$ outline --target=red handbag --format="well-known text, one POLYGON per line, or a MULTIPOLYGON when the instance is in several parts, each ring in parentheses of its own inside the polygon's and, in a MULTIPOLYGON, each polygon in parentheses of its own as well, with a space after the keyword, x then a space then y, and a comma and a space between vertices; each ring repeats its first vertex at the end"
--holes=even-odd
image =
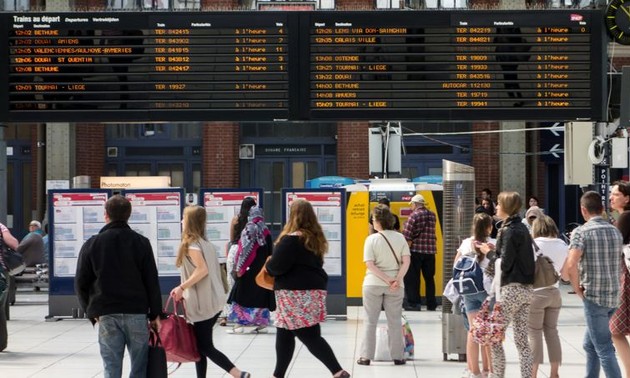
POLYGON ((166 354, 167 361, 183 363, 188 362, 196 362, 200 360, 200 354, 198 353, 196 339, 193 329, 193 325, 187 322, 185 318, 185 308, 183 305, 183 300, 178 302, 173 300, 172 296, 169 296, 163 311, 166 317, 161 320, 161 327, 159 335, 166 354), (184 317, 177 313, 177 308, 179 304, 183 308, 184 317), (173 312, 168 312, 170 302, 171 303, 173 312))

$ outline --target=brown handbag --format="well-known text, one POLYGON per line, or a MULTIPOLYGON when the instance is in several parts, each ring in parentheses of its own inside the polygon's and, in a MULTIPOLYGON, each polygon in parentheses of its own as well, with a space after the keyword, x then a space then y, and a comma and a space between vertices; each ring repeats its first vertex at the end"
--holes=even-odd
POLYGON ((255 281, 257 285, 265 289, 273 291, 274 283, 276 279, 267 272, 266 266, 271 256, 266 259, 265 263, 255 278, 255 281))

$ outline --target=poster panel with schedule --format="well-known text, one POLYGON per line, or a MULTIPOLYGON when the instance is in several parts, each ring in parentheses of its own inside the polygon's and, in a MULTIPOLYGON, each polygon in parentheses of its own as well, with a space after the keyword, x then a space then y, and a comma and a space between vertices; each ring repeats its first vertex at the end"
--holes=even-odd
POLYGON ((78 301, 74 293, 74 279, 80 250, 86 240, 98 233, 105 224, 105 211, 104 206, 110 194, 110 190, 90 189, 66 189, 64 190, 49 190, 48 195, 49 235, 50 252, 49 263, 49 316, 69 316, 73 313, 73 309, 78 307, 78 301))
POLYGON ((230 240, 230 228, 231 220, 239 213, 241 204, 244 199, 249 197, 254 198, 258 206, 262 207, 263 190, 259 188, 243 189, 208 188, 202 190, 199 198, 203 201, 201 205, 205 208, 207 213, 206 228, 206 233, 208 240, 214 245, 220 263, 226 263, 226 257, 227 245, 230 240))
POLYGON ((327 307, 329 314, 335 316, 343 316, 347 314, 346 301, 346 273, 345 242, 345 189, 336 189, 325 188, 321 189, 283 189, 282 195, 283 201, 283 224, 286 224, 289 217, 291 204, 299 198, 310 202, 328 242, 328 252, 325 256, 323 267, 329 277, 327 307))
POLYGON ((52 205, 50 234, 52 257, 51 276, 56 277, 74 277, 76 269, 79 252, 84 242, 93 235, 98 233, 105 224, 104 211, 104 205, 108 198, 108 192, 102 191, 79 192, 75 191, 57 191, 51 193, 50 201, 52 205))
POLYGON ((160 278, 170 276, 179 278, 179 271, 175 264, 178 249, 181 239, 181 219, 183 208, 184 195, 182 189, 144 189, 142 190, 125 190, 124 195, 132 203, 132 212, 128 223, 133 230, 148 238, 153 250, 160 278))

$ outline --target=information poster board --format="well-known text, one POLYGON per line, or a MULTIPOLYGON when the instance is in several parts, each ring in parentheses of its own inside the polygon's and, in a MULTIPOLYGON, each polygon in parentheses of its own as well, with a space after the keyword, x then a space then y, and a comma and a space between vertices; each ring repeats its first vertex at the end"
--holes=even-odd
POLYGON ((124 195, 132 203, 132 212, 128 223, 133 230, 149 239, 153 250, 160 277, 174 276, 179 278, 179 271, 175 264, 176 256, 181 240, 181 220, 184 195, 182 189, 155 189, 145 190, 124 190, 124 195))
POLYGON ((230 239, 230 223, 234 216, 238 215, 243 200, 249 197, 254 198, 258 206, 262 207, 263 190, 258 188, 254 189, 222 189, 201 189, 202 206, 206 209, 207 214, 206 227, 206 234, 208 239, 214 246, 220 263, 226 263, 226 246, 230 239))
POLYGON ((105 224, 105 211, 104 206, 110 194, 110 190, 88 189, 70 189, 66 190, 49 190, 48 203, 50 242, 50 254, 49 311, 49 317, 60 316, 71 316, 78 307, 78 302, 74 293, 74 279, 80 250, 85 241, 99 232, 105 224))
POLYGON ((76 269, 79 252, 84 242, 93 235, 97 234, 105 224, 104 213, 104 205, 108 198, 108 192, 53 192, 51 198, 53 210, 51 214, 52 225, 51 229, 52 241, 52 267, 51 272, 53 277, 74 277, 76 269))
POLYGON ((286 189, 282 189, 283 207, 283 225, 287 222, 289 217, 291 204, 298 199, 302 199, 311 203, 328 243, 328 252, 325 256, 323 266, 329 277, 327 306, 329 314, 334 316, 347 314, 346 300, 347 296, 346 290, 345 225, 345 189, 286 189))

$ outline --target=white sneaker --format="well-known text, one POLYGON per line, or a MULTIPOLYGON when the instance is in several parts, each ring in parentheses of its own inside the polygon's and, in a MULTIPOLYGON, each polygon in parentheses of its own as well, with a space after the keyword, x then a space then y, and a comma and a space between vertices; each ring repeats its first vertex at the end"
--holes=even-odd
POLYGON ((226 330, 226 333, 231 334, 243 334, 244 332, 244 327, 239 325, 234 325, 233 328, 226 330))
POLYGON ((469 378, 483 378, 483 374, 482 373, 478 374, 476 374, 470 373, 469 378))

